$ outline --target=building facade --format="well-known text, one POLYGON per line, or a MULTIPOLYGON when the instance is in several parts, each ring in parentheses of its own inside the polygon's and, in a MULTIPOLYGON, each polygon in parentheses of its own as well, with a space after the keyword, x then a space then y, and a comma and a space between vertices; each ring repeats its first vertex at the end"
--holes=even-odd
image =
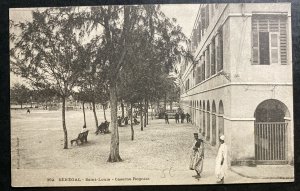
POLYGON ((181 100, 180 104, 184 111, 191 114, 193 124, 197 126, 208 142, 217 148, 219 136, 224 133, 229 150, 229 154, 232 165, 269 164, 283 164, 292 163, 294 158, 293 135, 293 101, 291 23, 291 11, 290 3, 279 3, 271 4, 253 3, 241 4, 204 4, 200 5, 198 13, 191 36, 189 47, 195 58, 193 62, 184 61, 181 65, 181 100))

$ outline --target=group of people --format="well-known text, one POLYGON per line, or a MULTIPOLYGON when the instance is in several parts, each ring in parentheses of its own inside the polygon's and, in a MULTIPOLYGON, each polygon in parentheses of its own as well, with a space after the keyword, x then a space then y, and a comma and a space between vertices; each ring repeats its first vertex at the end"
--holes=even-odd
POLYGON ((181 119, 181 123, 184 123, 185 118, 186 120, 186 122, 189 123, 191 122, 190 115, 189 113, 184 114, 184 113, 179 114, 178 111, 175 115, 175 122, 178 123, 179 123, 179 119, 181 119))
MULTIPOLYGON (((201 178, 201 174, 203 170, 204 150, 204 143, 205 143, 201 135, 201 137, 200 138, 198 133, 194 133, 194 137, 195 141, 193 145, 192 150, 190 157, 190 164, 189 166, 190 170, 195 170, 196 174, 194 177, 198 179, 201 178)), ((226 136, 222 135, 219 138, 220 144, 216 158, 215 165, 215 174, 217 179, 217 183, 222 184, 224 183, 224 178, 228 167, 227 162, 228 162, 227 155, 227 147, 225 143, 225 137, 226 136)))
MULTIPOLYGON (((125 126, 128 125, 130 120, 128 116, 124 117, 125 118, 118 116, 117 122, 119 127, 122 127, 123 125, 122 124, 126 125, 125 126)), ((136 125, 140 123, 134 115, 133 118, 133 123, 136 125)))
MULTIPOLYGON (((181 123, 184 123, 185 118, 186 120, 186 122, 189 123, 191 122, 190 115, 189 113, 183 114, 185 113, 178 114, 180 113, 176 112, 175 117, 175 123, 179 123, 179 119, 181 119, 181 123)), ((164 115, 165 119, 165 123, 168 124, 169 124, 169 118, 167 113, 165 111, 164 115)))

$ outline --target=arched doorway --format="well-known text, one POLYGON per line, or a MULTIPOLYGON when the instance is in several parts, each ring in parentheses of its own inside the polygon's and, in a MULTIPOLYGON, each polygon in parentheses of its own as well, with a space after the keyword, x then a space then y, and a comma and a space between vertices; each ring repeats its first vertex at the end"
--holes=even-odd
POLYGON ((202 133, 203 132, 202 119, 202 104, 200 99, 199 104, 200 102, 199 111, 199 132, 202 133))
POLYGON ((219 112, 218 121, 218 132, 219 136, 222 135, 224 135, 224 116, 223 118, 224 114, 224 108, 222 100, 220 100, 219 104, 219 108, 218 112, 219 110, 218 114, 219 112))
POLYGON ((287 128, 288 124, 285 118, 290 116, 288 109, 285 104, 278 100, 273 99, 269 99, 260 103, 257 107, 254 114, 255 120, 254 126, 255 142, 255 158, 258 163, 271 164, 278 164, 287 163, 287 140, 288 130, 287 128))
POLYGON ((206 134, 206 125, 205 120, 206 122, 205 117, 206 119, 205 111, 206 107, 205 109, 205 101, 203 101, 202 115, 203 119, 203 135, 205 138, 206 134))
POLYGON ((196 107, 195 120, 195 124, 198 128, 199 123, 198 125, 198 117, 199 119, 198 115, 199 109, 199 103, 197 99, 196 103, 196 107))
POLYGON ((207 133, 206 140, 209 141, 210 141, 210 117, 211 119, 210 114, 211 116, 210 111, 210 104, 208 100, 207 102, 207 133))
POLYGON ((216 109, 215 102, 213 99, 212 108, 212 145, 215 146, 216 144, 216 135, 217 137, 216 132, 217 134, 216 127, 216 109))

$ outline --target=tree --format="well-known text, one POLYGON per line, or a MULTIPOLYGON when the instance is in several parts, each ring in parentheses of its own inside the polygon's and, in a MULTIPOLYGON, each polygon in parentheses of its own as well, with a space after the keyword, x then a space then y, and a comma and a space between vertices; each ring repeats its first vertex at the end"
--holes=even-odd
POLYGON ((30 81, 30 82, 33 87, 44 88, 49 87, 54 90, 59 95, 62 100, 62 124, 64 135, 64 149, 68 149, 68 140, 65 116, 65 106, 66 98, 70 96, 81 72, 86 69, 85 67, 86 60, 84 54, 81 54, 83 47, 78 34, 80 31, 77 30, 73 19, 77 17, 74 8, 68 7, 66 8, 48 8, 44 10, 37 10, 32 12, 32 21, 27 21, 18 23, 12 26, 20 29, 21 33, 14 36, 13 44, 15 45, 10 49, 11 61, 11 69, 14 73, 23 77, 30 81))
POLYGON ((46 87, 42 89, 38 89, 32 90, 32 97, 33 101, 40 103, 43 103, 43 105, 45 108, 46 110, 48 107, 48 103, 52 101, 56 95, 56 94, 55 90, 54 90, 50 88, 46 88, 46 87))
POLYGON ((12 88, 10 92, 10 98, 12 102, 16 102, 16 103, 20 104, 22 110, 23 107, 23 104, 28 102, 30 100, 30 96, 31 92, 30 89, 25 86, 25 85, 17 83, 12 88))

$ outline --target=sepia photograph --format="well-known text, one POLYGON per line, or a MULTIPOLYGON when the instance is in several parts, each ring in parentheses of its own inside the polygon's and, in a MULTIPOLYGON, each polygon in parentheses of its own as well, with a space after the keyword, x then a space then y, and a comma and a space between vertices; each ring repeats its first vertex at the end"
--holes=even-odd
POLYGON ((11 187, 103 186, 140 185, 191 185, 294 182, 294 128, 292 34, 291 2, 265 3, 208 3, 204 4, 150 4, 9 8, 9 38, 11 153, 11 187))

